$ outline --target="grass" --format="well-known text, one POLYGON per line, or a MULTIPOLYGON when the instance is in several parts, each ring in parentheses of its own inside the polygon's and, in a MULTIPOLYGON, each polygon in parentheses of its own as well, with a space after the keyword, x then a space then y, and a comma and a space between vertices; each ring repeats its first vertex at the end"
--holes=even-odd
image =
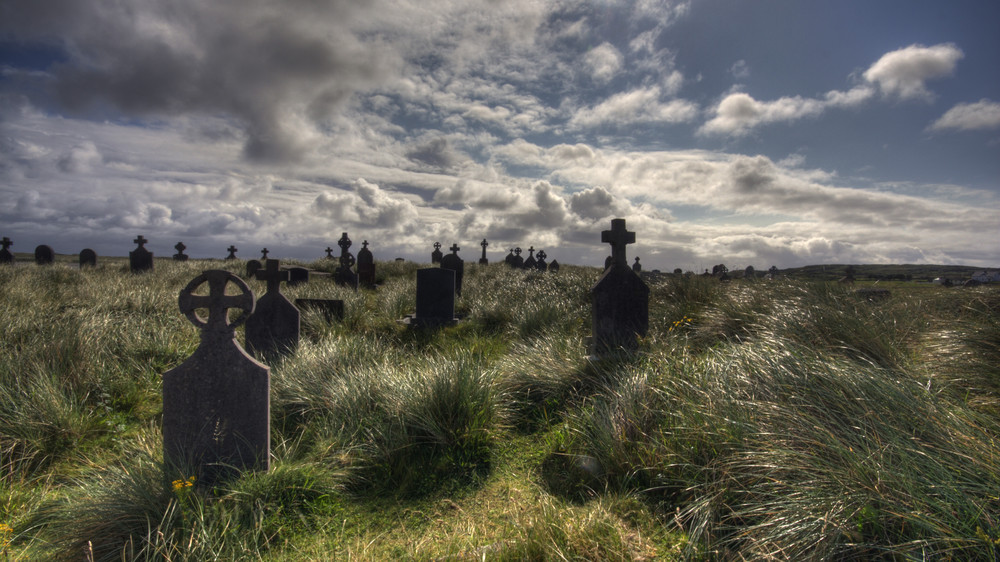
MULTIPOLYGON (((95 560, 381 560, 394 558, 438 560, 1000 559, 1000 337, 1000 293, 994 286, 965 289, 895 283, 887 300, 869 301, 843 285, 805 280, 736 280, 725 285, 704 277, 663 277, 651 282, 650 330, 635 353, 588 359, 589 289, 600 273, 595 269, 566 266, 555 276, 468 263, 457 311, 464 322, 441 330, 409 330, 396 320, 413 311, 416 263, 378 263, 379 291, 352 292, 323 279, 282 290, 290 298, 344 299, 345 319, 329 324, 317 312, 303 314, 303 340, 294 355, 271 361, 272 470, 246 473, 208 488, 189 481, 190 468, 163 465, 159 430, 161 374, 189 356, 199 344, 196 331, 177 310, 177 292, 203 269, 224 268, 242 276, 245 261, 157 261, 155 273, 131 276, 123 260, 103 259, 98 269, 81 271, 66 265, 1 268, 0 349, 0 560, 77 559, 92 551, 95 560)), ((328 272, 332 263, 321 260, 303 265, 328 272)))

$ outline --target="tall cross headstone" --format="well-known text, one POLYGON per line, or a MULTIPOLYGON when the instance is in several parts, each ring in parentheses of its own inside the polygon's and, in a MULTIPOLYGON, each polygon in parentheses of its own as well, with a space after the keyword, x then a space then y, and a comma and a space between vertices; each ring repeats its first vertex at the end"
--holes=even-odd
POLYGON ((233 245, 232 245, 226 250, 230 253, 226 256, 225 260, 234 260, 238 258, 235 254, 238 249, 233 245))
POLYGON ((79 253, 79 265, 81 269, 85 267, 96 267, 97 263, 97 255, 94 249, 86 248, 79 253))
POLYGON ((547 254, 543 251, 539 250, 537 254, 536 267, 539 271, 546 271, 548 266, 545 260, 547 258, 547 254))
POLYGON ((482 256, 479 261, 479 265, 488 265, 488 260, 486 256, 486 249, 489 244, 485 238, 484 238, 480 244, 482 247, 482 256))
POLYGON ((521 256, 522 250, 520 247, 514 247, 514 257, 512 261, 512 266, 517 269, 521 269, 524 263, 524 259, 521 256))
POLYGON ((461 249, 454 243, 450 249, 452 253, 443 257, 441 261, 440 267, 444 269, 449 269, 455 271, 455 291, 458 296, 461 296, 462 290, 462 283, 464 275, 464 261, 456 253, 461 249))
POLYGON ((434 250, 431 256, 431 264, 440 264, 442 260, 443 256, 442 252, 440 250, 441 245, 440 242, 436 242, 433 244, 434 250))
POLYGON ((649 288, 627 264, 626 255, 626 244, 635 243, 635 233, 627 231, 625 219, 612 219, 612 229, 601 232, 601 241, 610 244, 612 249, 611 263, 591 290, 592 302, 592 329, 591 352, 594 356, 600 356, 620 349, 633 350, 638 347, 637 337, 645 336, 648 330, 648 312, 649 288))
POLYGON ((34 254, 36 264, 41 265, 49 265, 53 263, 55 255, 54 251, 49 245, 40 245, 36 247, 34 254))
POLYGON ((129 253, 130 272, 137 273, 154 270, 153 253, 147 250, 144 246, 148 241, 140 234, 133 242, 137 244, 137 248, 129 253))
POLYGON ((332 252, 334 251, 333 248, 328 246, 325 250, 326 254, 326 259, 334 259, 332 252))
POLYGON ((375 288, 375 264, 373 254, 368 248, 368 243, 365 239, 362 243, 362 249, 358 252, 357 261, 357 268, 359 286, 370 289, 375 288))
POLYGON ((280 291, 280 283, 289 281, 290 271, 279 269, 279 260, 267 259, 265 268, 257 270, 255 275, 258 280, 267 281, 267 292, 257 300, 254 312, 247 320, 245 326, 245 348, 251 354, 257 353, 265 356, 290 353, 298 346, 300 335, 300 311, 280 291))
POLYGON ((634 262, 632 266, 632 270, 637 273, 641 273, 642 269, 642 267, 640 263, 640 259, 637 255, 634 259, 634 262))
POLYGON ((172 256, 173 260, 178 261, 188 261, 189 256, 183 253, 186 247, 183 243, 179 241, 174 247, 177 253, 172 256))
POLYGON ((529 254, 529 258, 525 259, 522 265, 523 269, 535 269, 537 263, 534 254, 535 250, 533 246, 528 248, 529 254))
POLYGON ((198 484, 211 485, 244 469, 269 469, 269 368, 250 357, 235 339, 234 329, 254 312, 254 294, 242 279, 225 270, 208 270, 194 278, 178 295, 179 310, 200 330, 200 344, 191 357, 163 375, 163 429, 164 459, 167 465, 193 469, 198 484), (244 313, 235 320, 230 320, 228 311, 231 307, 239 309, 244 313), (226 286, 232 282, 241 294, 226 296, 226 286), (199 286, 208 283, 208 295, 196 295, 199 286), (198 309, 209 311, 206 319, 198 314, 198 309))
POLYGON ((505 263, 509 266, 513 267, 514 251, 513 247, 509 249, 509 253, 505 258, 505 263))
POLYGON ((358 277, 352 268, 356 262, 355 257, 348 250, 352 242, 345 231, 339 241, 338 239, 338 245, 341 249, 341 254, 339 258, 339 265, 335 274, 335 282, 339 285, 351 287, 356 290, 358 286, 358 277))
POLYGON ((261 256, 261 260, 267 260, 269 251, 266 247, 261 250, 262 255, 261 256))
POLYGON ((1 241, 0 239, 0 245, 2 245, 2 249, 0 249, 0 263, 13 263, 15 260, 13 254, 9 251, 9 247, 14 243, 5 235, 1 241))

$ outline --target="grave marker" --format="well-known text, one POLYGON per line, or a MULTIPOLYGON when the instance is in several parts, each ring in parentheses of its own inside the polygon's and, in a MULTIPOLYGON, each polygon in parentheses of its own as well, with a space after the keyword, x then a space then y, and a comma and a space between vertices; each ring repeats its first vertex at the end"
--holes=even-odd
POLYGON ((547 254, 543 251, 539 250, 537 254, 536 268, 540 271, 545 272, 548 266, 545 260, 547 258, 547 254))
POLYGON ((513 263, 514 257, 514 250, 515 249, 511 248, 509 249, 509 253, 505 258, 505 262, 508 266, 513 267, 514 267, 513 263))
POLYGON ((254 311, 254 294, 242 279, 225 270, 208 270, 194 278, 178 295, 179 310, 200 330, 200 343, 191 358, 163 374, 163 432, 164 458, 167 466, 195 469, 196 483, 207 486, 245 469, 267 470, 269 466, 269 368, 250 357, 236 341, 234 329, 254 311), (239 295, 225 295, 225 288, 231 282, 241 291, 239 295), (231 322, 228 313, 229 308, 239 308, 244 314, 231 322), (207 282, 209 290, 208 296, 194 295, 195 291, 207 282), (207 320, 198 314, 197 309, 208 309, 207 320))
POLYGON ((524 260, 521 256, 522 251, 520 247, 514 247, 514 257, 511 263, 514 268, 518 269, 523 268, 524 260))
POLYGON ((49 245, 40 245, 35 248, 34 254, 36 265, 49 265, 53 263, 55 255, 54 251, 49 245))
POLYGON ((486 257, 486 249, 489 244, 485 238, 484 238, 480 244, 482 247, 482 256, 479 261, 479 265, 488 265, 488 260, 486 257))
POLYGON ((286 268, 289 273, 288 286, 293 286, 308 282, 310 277, 310 270, 304 267, 297 266, 286 268))
POLYGON ((254 312, 245 322, 245 348, 251 355, 255 353, 267 356, 274 354, 285 354, 293 352, 298 344, 300 336, 300 311, 280 291, 280 283, 289 281, 290 274, 288 270, 279 270, 279 260, 267 259, 265 269, 256 271, 255 275, 258 280, 266 281, 267 289, 264 295, 257 300, 254 312))
POLYGON ((87 248, 79 252, 79 265, 81 269, 85 267, 96 267, 97 263, 97 255, 95 251, 91 249, 87 248))
POLYGON ((417 270, 416 289, 416 313, 403 319, 404 323, 414 327, 436 327, 454 324, 459 320, 454 316, 455 294, 455 271, 447 268, 427 268, 417 270))
POLYGON ((433 244, 434 250, 431 256, 431 264, 440 264, 443 256, 440 250, 441 245, 440 242, 436 242, 433 244))
POLYGON ((634 262, 632 266, 632 270, 637 274, 642 272, 642 267, 640 263, 640 259, 637 255, 634 259, 634 262))
POLYGON ((248 278, 255 278, 257 271, 261 269, 263 265, 261 261, 254 259, 252 259, 247 262, 246 267, 246 274, 248 278))
POLYGON ((332 252, 334 251, 333 248, 328 246, 325 250, 326 254, 327 254, 325 258, 326 259, 334 259, 332 252))
POLYGON ((230 253, 226 256, 225 260, 234 260, 238 258, 235 254, 238 249, 233 245, 232 245, 226 250, 230 253))
POLYGON ((129 253, 129 259, 130 269, 132 273, 138 273, 154 270, 153 254, 143 247, 148 241, 140 234, 133 242, 137 244, 137 248, 129 253))
POLYGON ((354 256, 348 250, 352 242, 345 231, 339 241, 338 239, 338 245, 341 249, 341 254, 339 258, 339 265, 335 273, 335 281, 338 285, 350 287, 357 291, 358 285, 358 276, 351 268, 355 265, 356 261, 354 256))
POLYGON ((454 283, 456 294, 461 297, 462 287, 462 283, 464 275, 464 261, 456 253, 461 249, 454 243, 450 249, 452 253, 447 255, 442 258, 440 266, 441 268, 453 270, 455 273, 455 279, 454 283))
POLYGON ((591 352, 596 357, 620 349, 633 350, 638 347, 637 336, 645 336, 648 330, 648 310, 649 288, 626 263, 626 244, 635 243, 635 233, 627 231, 624 219, 612 219, 612 230, 602 231, 601 241, 612 246, 612 262, 591 290, 593 306, 591 352))
POLYGON ((186 247, 183 243, 179 241, 174 247, 178 252, 172 256, 172 259, 176 261, 187 261, 189 258, 189 256, 183 253, 186 247))
POLYGON ((375 289, 375 264, 373 254, 368 248, 368 243, 365 239, 362 244, 362 248, 359 252, 357 258, 357 272, 359 285, 365 288, 371 289, 375 289))
POLYGON ((548 271, 551 272, 558 272, 560 268, 560 265, 557 260, 553 260, 549 265, 548 267, 548 271))
POLYGON ((9 250, 9 247, 14 244, 8 237, 4 236, 2 240, 0 240, 0 244, 2 244, 2 249, 0 249, 0 264, 5 264, 14 263, 15 259, 13 255, 9 250))
POLYGON ((522 267, 525 269, 536 269, 537 262, 534 256, 535 248, 534 250, 533 246, 528 249, 529 253, 529 257, 523 261, 522 267))

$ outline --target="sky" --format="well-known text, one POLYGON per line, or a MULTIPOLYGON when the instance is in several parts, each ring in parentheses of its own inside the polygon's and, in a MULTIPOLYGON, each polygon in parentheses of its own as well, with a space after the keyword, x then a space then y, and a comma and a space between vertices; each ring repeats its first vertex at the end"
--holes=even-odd
POLYGON ((264 246, 277 258, 318 259, 347 231, 355 254, 366 239, 377 260, 405 258, 429 263, 433 242, 458 245, 465 260, 478 260, 485 237, 490 261, 502 259, 511 247, 533 248, 564 264, 601 265, 611 249, 599 240, 613 218, 624 218, 636 237, 627 258, 640 257, 644 269, 780 268, 829 263, 926 263, 1000 267, 1000 2, 989 0, 763 0, 615 1, 453 0, 0 0, 0 235, 15 241, 12 250, 30 252, 41 243, 69 255, 89 246, 100 255, 125 255, 141 233, 156 256, 168 256, 182 240, 193 257, 224 257, 232 243, 242 258, 257 257, 264 246))

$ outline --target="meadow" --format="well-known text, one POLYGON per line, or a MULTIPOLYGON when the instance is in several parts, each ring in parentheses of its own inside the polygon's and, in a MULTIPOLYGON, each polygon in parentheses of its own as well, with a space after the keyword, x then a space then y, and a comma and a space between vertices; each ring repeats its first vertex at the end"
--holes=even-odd
MULTIPOLYGON (((301 345, 295 354, 271 363, 272 468, 205 488, 182 467, 163 466, 160 375, 188 357, 198 345, 198 332, 177 309, 177 292, 202 270, 222 268, 245 277, 245 261, 157 261, 155 272, 132 276, 125 260, 103 259, 99 268, 83 271, 65 264, 0 268, 0 560, 107 560, 800 560, 999 559, 1000 553, 1000 301, 999 287, 951 288, 915 283, 896 283, 888 300, 870 301, 842 284, 793 279, 718 281, 712 278, 666 276, 650 282, 650 330, 636 353, 589 359, 584 339, 590 334, 590 289, 600 270, 566 265, 555 275, 467 263, 458 325, 439 330, 410 330, 396 320, 414 311, 415 263, 378 262, 379 290, 352 292, 324 279, 282 290, 290 298, 343 298, 344 321, 328 325, 318 313, 303 312, 301 345)), ((305 266, 330 272, 336 262, 321 260, 305 266)), ((265 285, 248 281, 259 297, 265 285)))

